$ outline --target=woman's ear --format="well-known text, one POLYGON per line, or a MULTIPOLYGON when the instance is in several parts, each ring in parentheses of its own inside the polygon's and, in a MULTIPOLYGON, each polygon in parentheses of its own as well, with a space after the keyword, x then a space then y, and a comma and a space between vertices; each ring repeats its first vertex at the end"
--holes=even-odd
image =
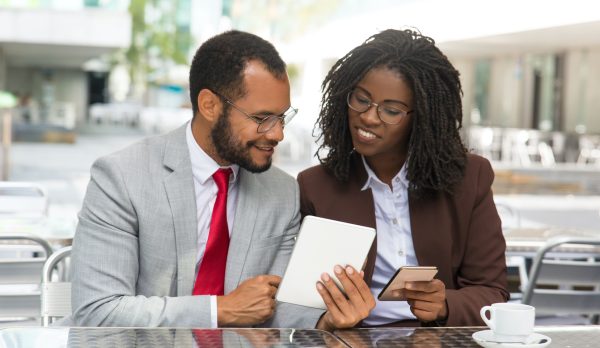
POLYGON ((201 117, 212 123, 218 118, 221 112, 222 106, 222 102, 218 96, 208 89, 202 89, 199 93, 197 99, 198 110, 201 117))

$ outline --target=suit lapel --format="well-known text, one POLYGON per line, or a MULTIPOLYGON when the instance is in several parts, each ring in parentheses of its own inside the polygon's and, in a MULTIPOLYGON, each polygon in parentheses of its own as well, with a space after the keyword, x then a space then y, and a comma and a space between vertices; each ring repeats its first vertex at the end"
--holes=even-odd
POLYGON ((231 235, 226 268, 225 289, 226 294, 237 287, 240 279, 248 250, 252 239, 261 199, 262 194, 255 175, 241 168, 239 174, 238 200, 235 212, 232 234, 231 235))
MULTIPOLYGON (((356 195, 357 201, 355 202, 356 206, 362 207, 362 214, 360 214, 360 221, 357 220, 356 224, 362 225, 374 228, 376 232, 376 221, 373 197, 371 189, 366 189, 368 190, 361 191, 356 195)), ((377 254, 377 234, 373 241, 363 268, 365 273, 364 278, 367 284, 371 284, 373 274, 375 269, 375 265, 377 254)))
POLYGON ((414 249, 420 266, 438 266, 439 273, 437 278, 444 279, 449 275, 444 273, 450 267, 445 267, 451 260, 452 241, 451 238, 452 220, 445 200, 441 194, 423 200, 415 199, 413 195, 409 194, 409 205, 411 224, 411 229, 414 249))
MULTIPOLYGON (((368 177, 366 170, 362 162, 362 158, 357 153, 353 153, 351 160, 351 172, 355 174, 351 176, 349 182, 350 187, 349 191, 350 195, 344 199, 344 205, 358 209, 351 214, 353 221, 347 221, 356 224, 371 227, 376 229, 376 224, 375 209, 372 191, 370 188, 361 191, 368 177)), ((374 272, 377 253, 377 236, 375 236, 373 243, 369 251, 364 267, 363 267, 365 274, 364 278, 367 284, 371 284, 372 278, 374 272)))
POLYGON ((191 164, 186 140, 185 125, 170 135, 165 146, 165 152, 163 164, 173 172, 165 178, 164 185, 172 215, 175 235, 177 258, 177 296, 191 295, 193 287, 197 249, 197 210, 191 164))

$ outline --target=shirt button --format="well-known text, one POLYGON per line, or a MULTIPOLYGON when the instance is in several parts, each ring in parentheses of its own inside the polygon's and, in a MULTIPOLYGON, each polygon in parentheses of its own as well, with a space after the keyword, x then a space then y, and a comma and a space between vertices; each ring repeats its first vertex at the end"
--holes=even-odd
POLYGON ((399 251, 398 252, 399 257, 400 256, 404 256, 404 252, 401 250, 399 251))
POLYGON ((400 182, 400 178, 395 178, 395 180, 396 182, 400 182))
POLYGON ((395 225, 399 224, 398 223, 398 221, 395 217, 393 220, 392 218, 392 223, 395 225))

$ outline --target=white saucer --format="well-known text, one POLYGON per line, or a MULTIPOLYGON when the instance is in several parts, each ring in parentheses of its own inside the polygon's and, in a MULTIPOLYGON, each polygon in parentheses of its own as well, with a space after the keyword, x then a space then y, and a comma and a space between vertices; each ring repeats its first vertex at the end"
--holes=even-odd
POLYGON ((540 348, 547 347, 551 342, 551 338, 542 334, 538 333, 533 333, 529 336, 527 340, 531 342, 539 342, 545 340, 543 343, 526 344, 522 343, 502 343, 494 341, 494 336, 492 330, 484 330, 473 333, 472 338, 481 346, 487 348, 502 348, 506 347, 535 348, 540 348))

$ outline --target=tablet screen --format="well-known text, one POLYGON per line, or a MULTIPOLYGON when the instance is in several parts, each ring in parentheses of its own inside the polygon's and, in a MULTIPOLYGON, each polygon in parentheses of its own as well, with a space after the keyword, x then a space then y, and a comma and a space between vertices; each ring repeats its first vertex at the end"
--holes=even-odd
POLYGON ((373 228, 312 216, 305 216, 296 243, 276 296, 277 301, 285 302, 317 308, 325 309, 326 307, 320 295, 316 289, 316 282, 320 280, 321 274, 327 271, 337 283, 333 270, 335 265, 350 265, 358 270, 362 269, 376 234, 373 228))

